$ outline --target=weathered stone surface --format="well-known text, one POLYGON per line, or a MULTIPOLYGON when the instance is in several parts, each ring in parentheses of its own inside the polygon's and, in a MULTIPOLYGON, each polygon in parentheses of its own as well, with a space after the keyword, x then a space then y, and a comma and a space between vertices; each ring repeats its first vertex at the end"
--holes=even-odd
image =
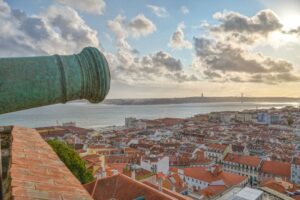
POLYGON ((89 47, 83 49, 81 53, 73 55, 58 55, 37 57, 17 58, 0 58, 0 114, 52 104, 60 103, 64 103, 71 100, 86 99, 93 103, 97 103, 103 101, 109 90, 110 86, 110 74, 107 61, 102 53, 95 48, 89 47))
POLYGON ((9 170, 9 174, 11 178, 11 193, 12 199, 43 199, 48 200, 52 199, 91 200, 92 198, 81 184, 67 168, 52 149, 41 137, 37 131, 32 129, 19 127, 14 127, 12 131, 12 148, 11 146, 12 155, 11 166, 9 170))

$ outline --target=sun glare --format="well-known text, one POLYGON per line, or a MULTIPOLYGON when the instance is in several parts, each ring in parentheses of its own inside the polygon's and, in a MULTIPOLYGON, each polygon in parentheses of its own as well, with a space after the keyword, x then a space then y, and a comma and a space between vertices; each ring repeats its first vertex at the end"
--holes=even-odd
POLYGON ((296 35, 287 34, 277 31, 278 32, 274 32, 270 34, 270 36, 269 40, 272 44, 274 47, 278 47, 282 45, 284 45, 288 43, 290 43, 297 42, 298 40, 296 36, 296 35))
POLYGON ((280 17, 280 20, 283 25, 283 29, 286 31, 290 31, 289 30, 298 28, 300 25, 300 14, 296 14, 296 13, 294 14, 287 14, 280 17))

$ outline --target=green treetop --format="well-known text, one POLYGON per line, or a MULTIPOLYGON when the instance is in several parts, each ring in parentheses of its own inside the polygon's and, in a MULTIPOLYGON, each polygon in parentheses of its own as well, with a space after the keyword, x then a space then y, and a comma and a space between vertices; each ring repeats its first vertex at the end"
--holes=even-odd
POLYGON ((59 157, 73 174, 82 184, 90 182, 93 180, 93 176, 91 172, 90 171, 86 169, 85 163, 76 152, 72 149, 66 144, 60 141, 56 140, 47 140, 48 143, 56 153, 59 157))

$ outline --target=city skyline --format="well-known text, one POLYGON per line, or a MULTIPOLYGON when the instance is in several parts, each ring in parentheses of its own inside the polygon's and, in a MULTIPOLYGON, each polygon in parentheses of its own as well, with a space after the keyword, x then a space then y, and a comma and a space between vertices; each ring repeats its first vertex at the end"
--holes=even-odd
POLYGON ((224 0, 216 2, 210 1, 141 1, 135 0, 128 2, 97 0, 90 0, 85 5, 78 1, 62 0, 30 1, 23 2, 12 0, 0 1, 0 23, 3 28, 0 31, 0 57, 23 56, 29 56, 78 53, 84 46, 94 46, 103 51, 110 64, 112 79, 112 85, 108 98, 155 98, 201 96, 202 91, 206 96, 239 96, 242 92, 247 96, 281 96, 298 97, 297 91, 300 79, 299 64, 300 58, 297 54, 300 49, 300 2, 292 0, 287 4, 281 1, 259 0, 249 2, 239 1, 234 3, 224 0))

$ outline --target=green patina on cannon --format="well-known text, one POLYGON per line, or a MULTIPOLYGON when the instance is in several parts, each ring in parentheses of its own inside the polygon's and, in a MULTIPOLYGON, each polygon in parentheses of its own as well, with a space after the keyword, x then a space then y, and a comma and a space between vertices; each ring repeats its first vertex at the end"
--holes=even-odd
POLYGON ((7 58, 0 58, 0 114, 11 112, 47 105, 59 103, 64 103, 68 101, 80 99, 86 99, 93 103, 97 103, 103 101, 110 89, 110 74, 108 64, 103 54, 93 47, 87 47, 82 50, 81 53, 73 55, 59 55, 35 57, 7 58))

